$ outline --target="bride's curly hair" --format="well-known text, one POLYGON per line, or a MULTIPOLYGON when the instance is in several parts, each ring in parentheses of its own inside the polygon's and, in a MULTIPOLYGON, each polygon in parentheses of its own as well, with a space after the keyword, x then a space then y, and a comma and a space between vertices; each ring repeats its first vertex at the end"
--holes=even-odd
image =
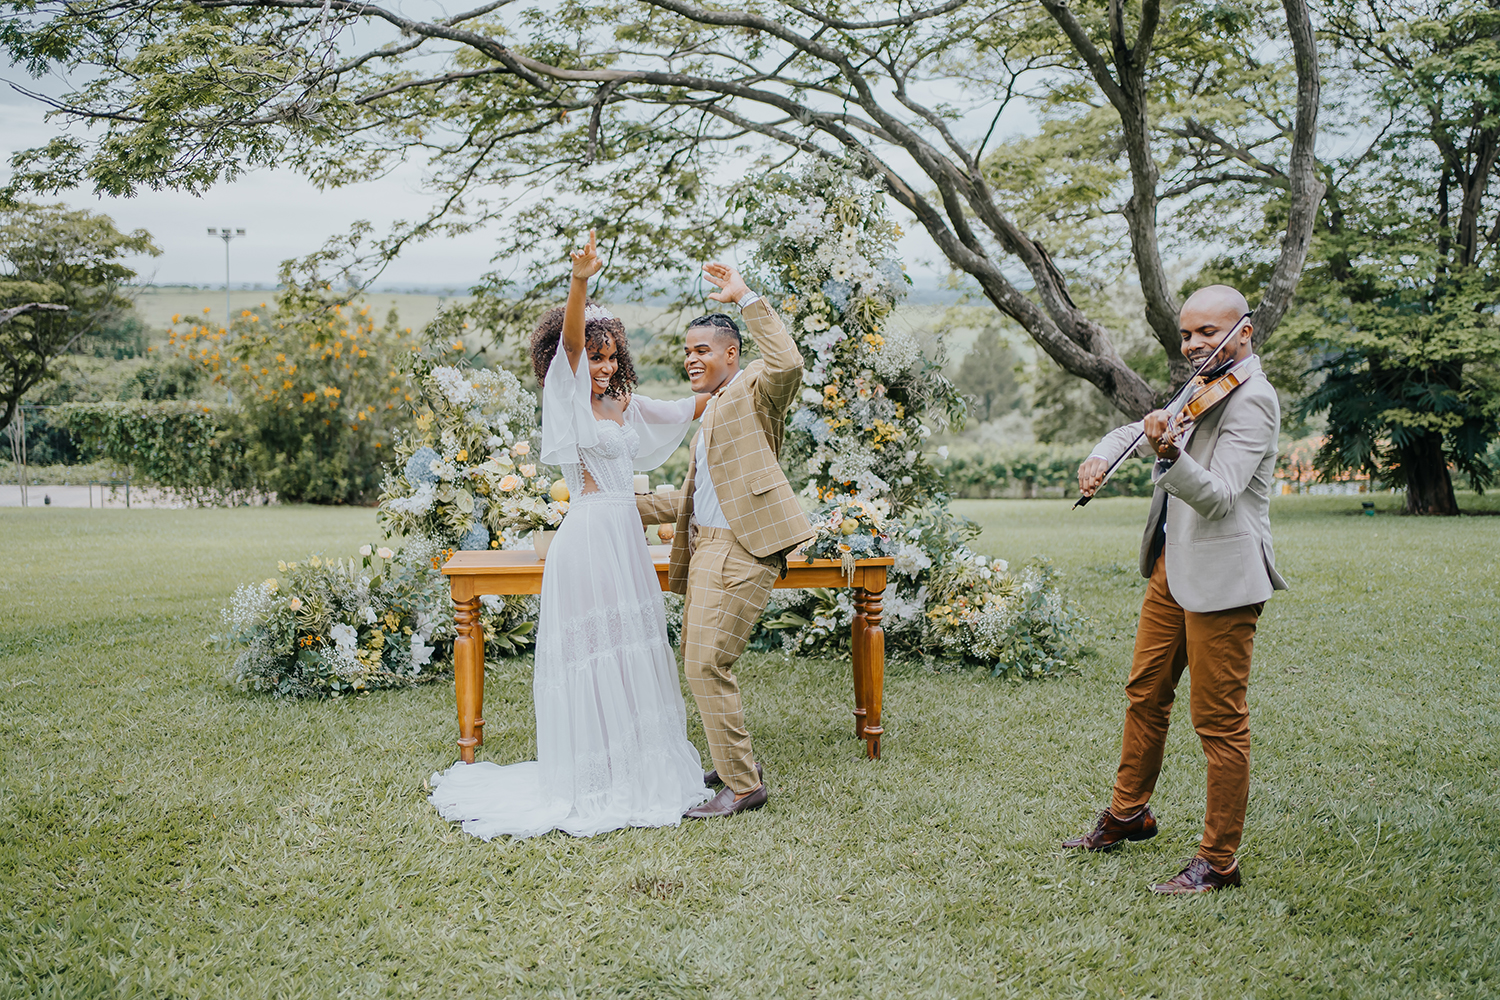
MULTIPOLYGON (((610 341, 614 343, 617 368, 606 390, 607 395, 619 398, 633 390, 638 381, 629 347, 625 326, 619 318, 612 317, 605 319, 590 319, 585 322, 585 340, 586 354, 610 341)), ((543 384, 547 373, 559 347, 565 309, 564 305, 550 310, 542 316, 531 338, 530 355, 534 373, 539 385, 543 384)), ((588 363, 586 355, 582 363, 588 363)))

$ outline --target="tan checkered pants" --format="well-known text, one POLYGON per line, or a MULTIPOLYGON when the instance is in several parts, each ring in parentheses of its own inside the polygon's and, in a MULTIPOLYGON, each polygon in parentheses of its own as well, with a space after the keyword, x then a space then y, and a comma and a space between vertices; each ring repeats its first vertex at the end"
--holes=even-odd
POLYGON ((729 529, 696 526, 696 539, 689 566, 682 638, 685 673, 701 715, 712 760, 726 786, 738 793, 750 792, 758 782, 738 684, 732 668, 746 646, 755 623, 767 603, 779 570, 777 560, 759 560, 742 547, 729 529))

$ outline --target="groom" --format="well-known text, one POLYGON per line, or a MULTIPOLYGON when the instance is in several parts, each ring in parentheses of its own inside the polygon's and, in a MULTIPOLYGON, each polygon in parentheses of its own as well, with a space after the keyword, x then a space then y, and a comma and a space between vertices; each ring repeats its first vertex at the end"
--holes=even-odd
POLYGON ((779 465, 786 413, 800 390, 804 362, 785 326, 767 302, 750 290, 736 269, 716 263, 703 266, 706 278, 720 289, 708 298, 737 304, 763 357, 741 368, 741 331, 729 316, 715 313, 692 321, 686 334, 685 365, 695 393, 713 393, 696 437, 683 490, 636 497, 643 524, 672 524, 676 527, 670 559, 669 587, 685 596, 682 645, 686 675, 701 715, 715 770, 704 777, 709 784, 722 780, 725 787, 712 799, 684 814, 691 819, 725 816, 762 807, 768 798, 761 767, 755 763, 734 668, 790 551, 815 535, 811 525, 779 465))

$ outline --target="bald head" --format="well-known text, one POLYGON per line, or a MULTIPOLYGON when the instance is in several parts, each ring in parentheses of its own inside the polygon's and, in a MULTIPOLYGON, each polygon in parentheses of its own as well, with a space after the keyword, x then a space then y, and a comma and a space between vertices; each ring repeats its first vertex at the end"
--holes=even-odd
POLYGON ((1192 294, 1183 306, 1182 314, 1186 315, 1190 311, 1216 314, 1219 318, 1233 316, 1227 321, 1231 323, 1250 311, 1247 301, 1239 291, 1231 286, 1220 284, 1216 284, 1203 287, 1192 294))
MULTIPOLYGON (((1201 365, 1208 357, 1217 343, 1249 314, 1250 309, 1242 293, 1229 285, 1215 284, 1196 290, 1185 302, 1180 313, 1179 325, 1183 354, 1196 365, 1201 365)), ((1251 355, 1253 329, 1247 321, 1224 345, 1216 357, 1220 362, 1241 361, 1251 355)))

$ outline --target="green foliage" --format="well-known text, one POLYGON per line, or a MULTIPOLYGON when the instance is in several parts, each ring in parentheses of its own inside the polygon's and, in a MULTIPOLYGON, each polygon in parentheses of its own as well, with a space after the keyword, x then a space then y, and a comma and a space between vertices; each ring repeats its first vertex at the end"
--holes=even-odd
MULTIPOLYGON (((301 6, 234 0, 204 5, 125 0, 110 5, 28 4, 0 27, 0 44, 19 67, 85 81, 59 100, 65 116, 99 126, 14 156, 11 192, 83 187, 118 195, 153 186, 195 191, 273 162, 328 186, 358 183, 420 153, 433 208, 372 241, 363 223, 347 246, 349 274, 366 276, 415 241, 488 227, 501 236, 468 316, 496 335, 526 330, 543 304, 558 299, 567 243, 596 227, 608 266, 605 295, 662 293, 688 303, 702 298, 679 277, 745 238, 726 178, 774 173, 796 155, 828 163, 854 161, 919 220, 953 268, 974 277, 992 304, 1129 413, 1149 405, 1152 390, 1119 362, 1112 332, 1088 310, 1083 293, 1136 267, 1156 337, 1178 361, 1161 249, 1181 250, 1172 230, 1198 206, 1261 205, 1268 191, 1305 190, 1310 173, 1288 153, 1293 135, 1311 136, 1315 115, 1292 109, 1292 49, 1306 8, 1267 0, 1124 6, 1019 3, 1003 10, 970 0, 915 11, 887 2, 848 23, 841 13, 778 2, 732 11, 680 4, 596 2, 486 6, 436 22, 376 5, 325 4, 312 31, 301 6), (1019 110, 1041 117, 1039 135, 1008 136, 996 130, 1019 110)), ((1306 241, 1300 208, 1286 268, 1294 272, 1306 241)), ((1225 226, 1224 244, 1244 249, 1249 236, 1225 226)))
POLYGON ((53 364, 60 355, 82 349, 133 354, 144 348, 142 333, 129 315, 131 302, 118 291, 136 272, 119 261, 129 255, 161 253, 146 231, 120 232, 108 216, 61 205, 48 206, 0 199, 0 311, 34 302, 65 306, 67 311, 23 314, 0 323, 0 428, 7 426, 24 394, 54 375, 53 364))
POLYGON ((70 434, 85 458, 99 457, 130 473, 135 481, 169 488, 190 499, 204 503, 230 502, 258 489, 259 481, 247 458, 243 417, 223 407, 194 401, 141 401, 67 404, 51 411, 51 419, 70 434))
POLYGON ((1059 592, 1055 582, 1057 572, 1046 558, 1036 559, 1017 573, 1010 575, 1007 561, 970 553, 949 560, 929 577, 930 599, 926 614, 928 635, 946 647, 964 650, 963 663, 988 666, 992 677, 1036 678, 1063 673, 1072 669, 1085 644, 1085 632, 1093 623, 1059 592))
MULTIPOLYGON (((1495 212, 1492 188, 1500 176, 1500 17, 1491 4, 1410 1, 1375 9, 1341 0, 1326 7, 1330 89, 1338 93, 1334 130, 1345 142, 1323 165, 1328 188, 1296 314, 1288 318, 1286 342, 1277 349, 1280 387, 1307 393, 1292 413, 1303 419, 1326 414, 1328 432, 1316 461, 1326 477, 1357 469, 1406 488, 1410 513, 1457 514, 1450 465, 1481 490, 1494 479, 1487 452, 1500 433, 1500 286, 1500 229, 1490 228, 1495 212), (1287 377, 1293 356, 1301 359, 1302 385, 1287 377)), ((1217 261, 1215 270, 1254 281, 1266 275, 1264 262, 1242 257, 1217 261)), ((1270 238, 1285 209, 1274 200, 1267 204, 1261 235, 1270 238)))
POLYGON ((1490 279, 1467 275, 1468 291, 1446 285, 1403 293, 1395 289, 1375 301, 1345 304, 1346 324, 1314 331, 1315 342, 1330 346, 1331 355, 1312 369, 1324 378, 1301 403, 1302 413, 1328 413, 1328 437, 1316 456, 1319 470, 1329 475, 1351 470, 1365 472, 1398 486, 1421 489, 1421 453, 1436 453, 1442 463, 1455 465, 1481 493, 1495 476, 1487 452, 1500 435, 1500 321, 1491 308, 1499 299, 1490 279))
POLYGON ((1121 415, 1096 388, 1073 377, 1049 359, 1039 358, 1035 367, 1029 374, 1032 415, 1032 431, 1038 441, 1044 443, 1078 444, 1095 441, 1122 422, 1121 415))
POLYGON ((987 422, 1004 412, 1020 405, 1022 396, 1016 377, 1017 361, 1008 343, 1001 338, 998 328, 992 324, 981 330, 970 352, 965 356, 953 378, 954 385, 957 390, 974 398, 973 412, 977 419, 987 422))
POLYGON ((174 316, 166 351, 169 363, 184 361, 196 366, 198 376, 226 386, 237 406, 237 422, 246 462, 259 486, 283 500, 322 503, 362 503, 373 499, 379 487, 381 459, 389 454, 392 426, 413 400, 401 364, 416 343, 392 310, 378 327, 368 309, 331 290, 315 271, 300 274, 287 266, 274 310, 244 310, 229 324, 211 322, 208 311, 198 320, 174 316))
MULTIPOLYGON (((1064 496, 1077 496, 1077 470, 1089 454, 1090 445, 1017 446, 953 457, 940 467, 948 492, 955 497, 976 498, 1009 497, 1034 497, 1057 490, 1064 496)), ((1136 456, 1125 460, 1100 492, 1099 496, 1149 496, 1153 488, 1151 478, 1152 463, 1136 456)))

